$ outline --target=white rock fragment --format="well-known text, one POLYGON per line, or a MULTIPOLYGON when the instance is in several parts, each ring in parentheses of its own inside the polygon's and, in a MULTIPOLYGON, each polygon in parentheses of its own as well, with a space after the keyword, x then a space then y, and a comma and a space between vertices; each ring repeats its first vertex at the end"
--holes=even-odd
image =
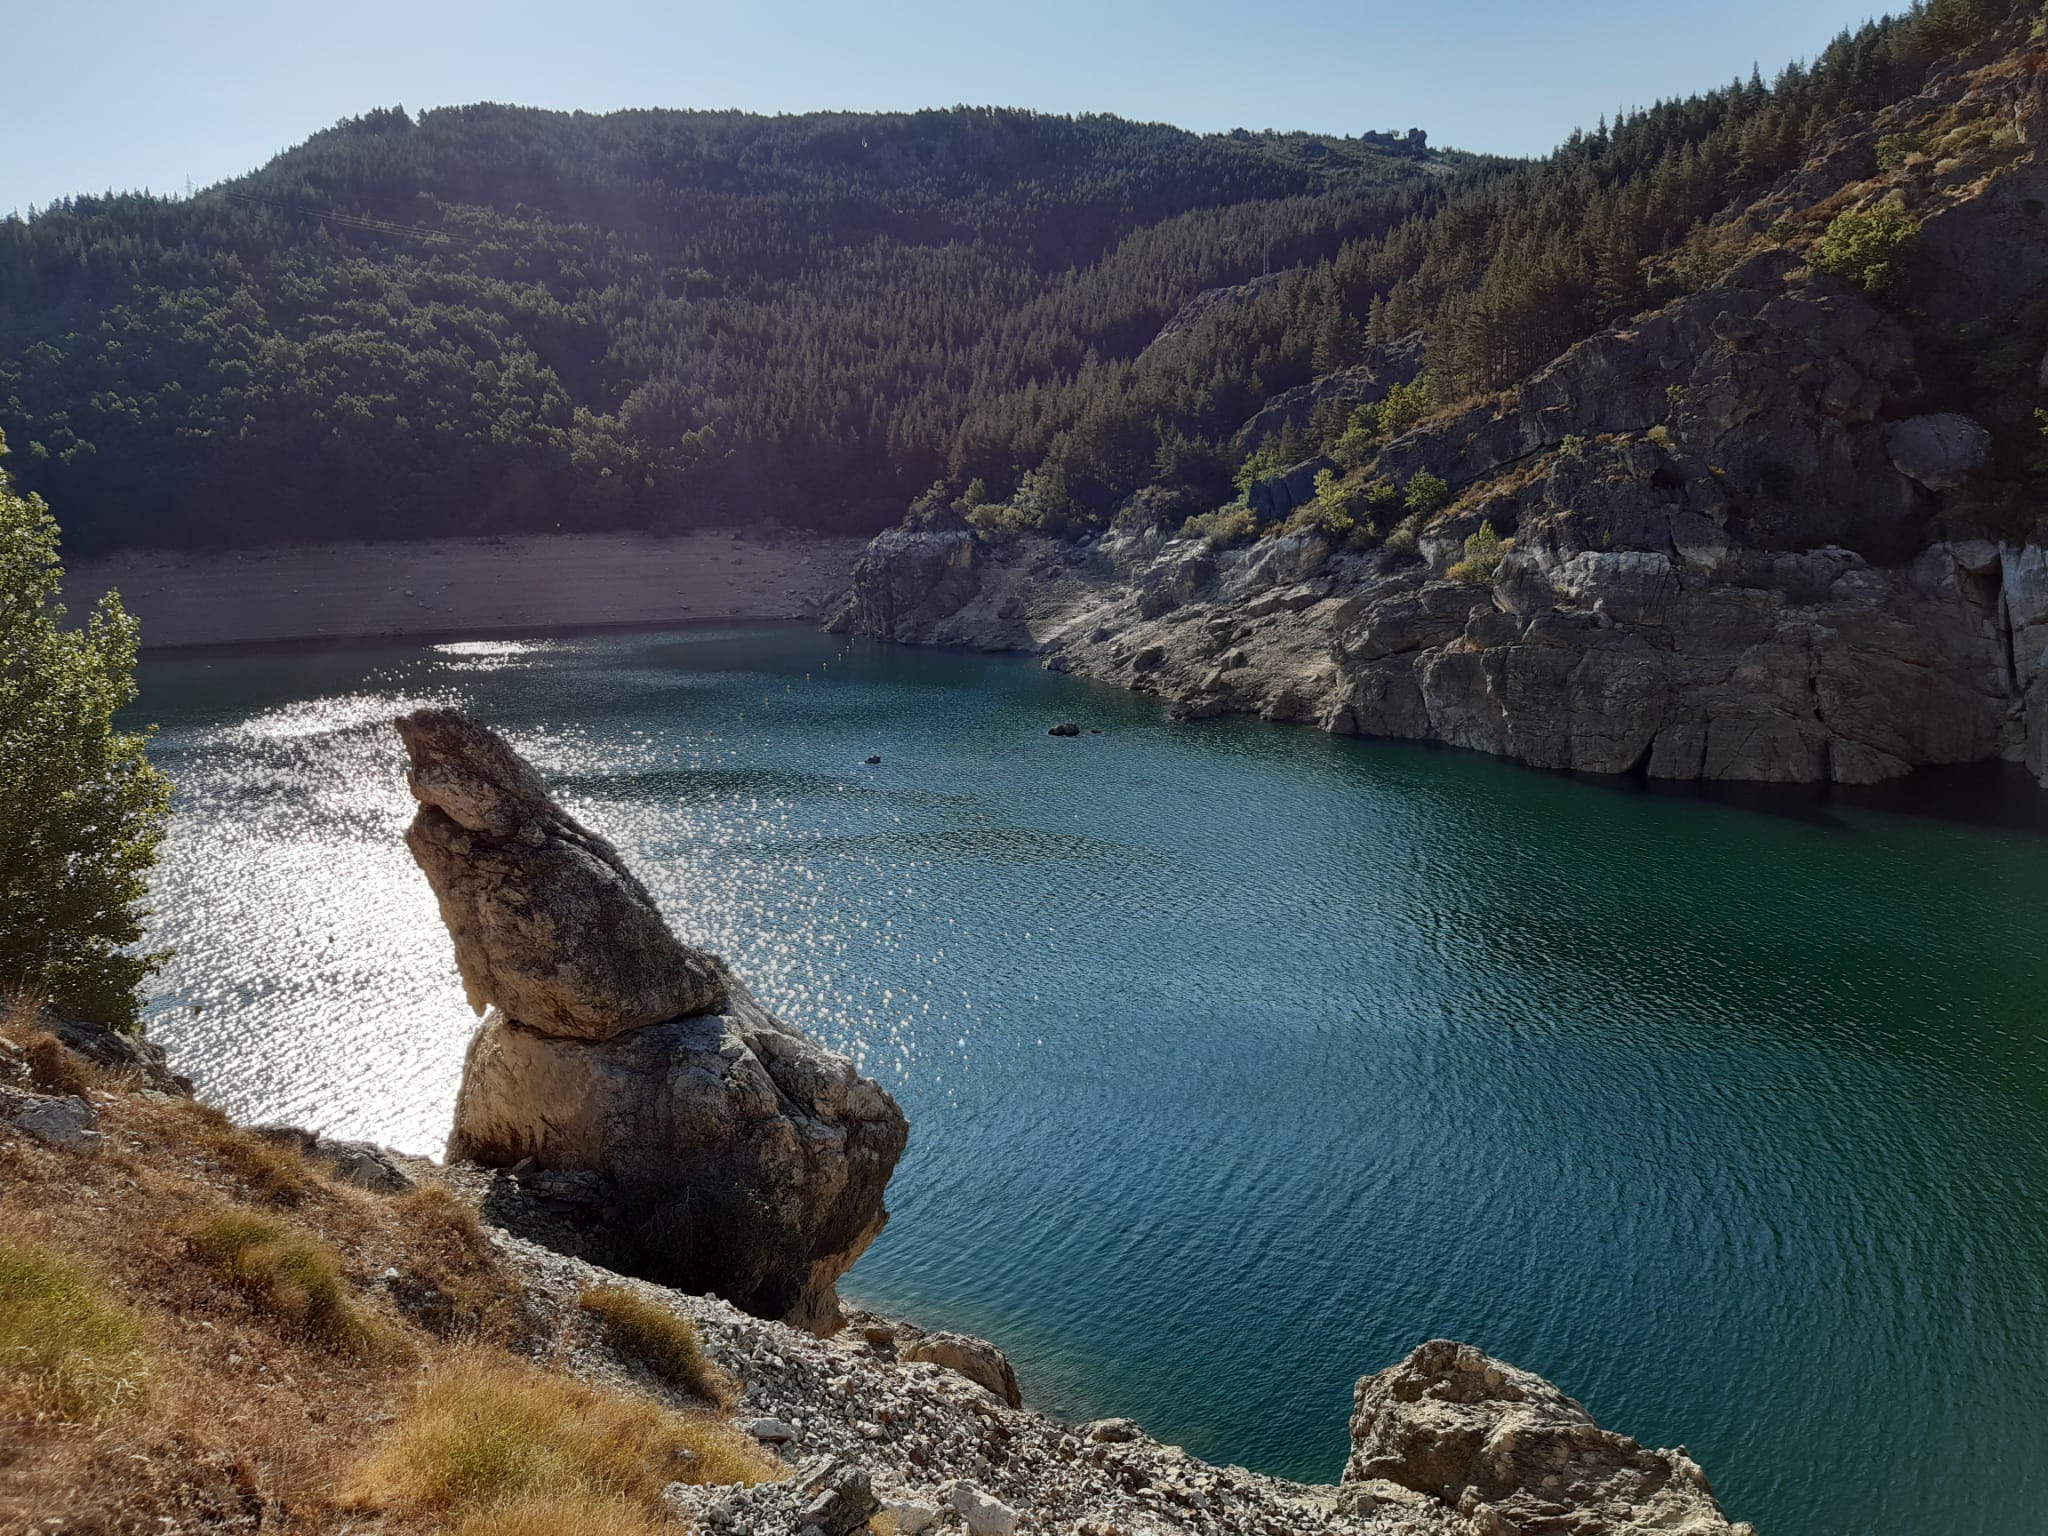
POLYGON ((946 1508, 961 1516, 972 1536, 1012 1536, 1018 1526, 1018 1512, 965 1481, 954 1481, 942 1490, 946 1508))

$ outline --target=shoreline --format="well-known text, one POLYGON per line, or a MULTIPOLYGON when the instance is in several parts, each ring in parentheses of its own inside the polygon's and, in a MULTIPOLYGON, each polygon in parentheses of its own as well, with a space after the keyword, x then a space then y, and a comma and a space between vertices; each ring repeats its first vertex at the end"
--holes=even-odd
POLYGON ((401 639, 459 640, 748 622, 814 622, 850 588, 852 566, 867 542, 857 537, 771 542, 729 532, 663 536, 611 533, 320 544, 200 553, 138 548, 78 562, 67 569, 63 594, 74 616, 85 614, 111 589, 142 626, 143 650, 154 653, 260 646, 352 644, 401 639))

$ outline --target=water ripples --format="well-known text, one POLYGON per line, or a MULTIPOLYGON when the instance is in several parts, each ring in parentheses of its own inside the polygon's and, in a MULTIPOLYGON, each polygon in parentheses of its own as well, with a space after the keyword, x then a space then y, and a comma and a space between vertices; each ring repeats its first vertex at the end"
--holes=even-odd
POLYGON ((580 816, 623 848, 685 936, 725 953, 766 1002, 889 1081, 913 1117, 913 1143, 890 1193, 896 1220, 849 1282, 862 1299, 1005 1341, 1035 1401, 1075 1415, 1125 1411, 1204 1455, 1320 1478, 1341 1464, 1350 1381, 1435 1333, 1467 1338, 1545 1374, 1642 1439, 1691 1445, 1735 1513, 1777 1533, 2048 1531, 2040 1340, 2048 1335, 2048 965, 2037 939, 2048 883, 2040 839, 1853 812, 1791 818, 1608 791, 1464 755, 1230 722, 1174 726, 1153 705, 998 658, 851 647, 794 631, 704 633, 146 662, 143 691, 179 801, 156 892, 156 936, 178 948, 152 1026, 225 1108, 434 1151, 444 1133, 471 1021, 432 899, 399 841, 411 808, 390 717, 423 702, 466 702, 506 729, 580 816), (1101 727, 1105 735, 1047 739, 1057 717, 1101 727))

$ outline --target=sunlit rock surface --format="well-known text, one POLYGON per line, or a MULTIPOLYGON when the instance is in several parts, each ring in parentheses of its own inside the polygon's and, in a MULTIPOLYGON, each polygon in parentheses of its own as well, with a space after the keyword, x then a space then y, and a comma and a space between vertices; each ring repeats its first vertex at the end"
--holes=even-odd
POLYGON ((1540 1531, 1586 1536, 1630 1536, 1657 1531, 1675 1536, 1754 1536, 1749 1525, 1729 1526, 1700 1467, 1685 1452, 1644 1448, 1632 1438, 1602 1429, 1583 1408, 1545 1379, 1494 1359, 1471 1346, 1439 1339, 1420 1346, 1405 1360, 1359 1382, 1355 1392, 1351 1455, 1344 1474, 1346 1485, 1388 1483, 1438 1497, 1472 1518, 1471 1530, 1497 1536, 1540 1531))
POLYGON ((410 781, 421 806, 406 840, 437 893, 473 1003, 491 1009, 468 1051, 448 1147, 450 1159, 597 1175, 587 1214, 610 1230, 618 1261, 651 1278, 723 1295, 754 1312, 825 1332, 840 1322, 834 1284, 887 1222, 883 1191, 907 1140, 907 1121, 888 1092, 762 1009, 714 956, 680 943, 615 851, 553 803, 534 771, 495 734, 457 711, 420 711, 396 722, 413 760, 410 781))

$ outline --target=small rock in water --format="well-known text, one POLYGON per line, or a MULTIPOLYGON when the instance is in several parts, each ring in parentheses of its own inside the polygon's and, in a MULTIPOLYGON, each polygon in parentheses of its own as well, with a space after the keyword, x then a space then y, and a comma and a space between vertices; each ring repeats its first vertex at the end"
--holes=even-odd
POLYGON ((864 759, 865 765, 878 765, 882 763, 883 759, 879 754, 871 754, 864 759))
POLYGON ((1082 733, 1078 724, 1071 722, 1062 722, 1050 728, 1047 734, 1057 737, 1076 737, 1082 733))

